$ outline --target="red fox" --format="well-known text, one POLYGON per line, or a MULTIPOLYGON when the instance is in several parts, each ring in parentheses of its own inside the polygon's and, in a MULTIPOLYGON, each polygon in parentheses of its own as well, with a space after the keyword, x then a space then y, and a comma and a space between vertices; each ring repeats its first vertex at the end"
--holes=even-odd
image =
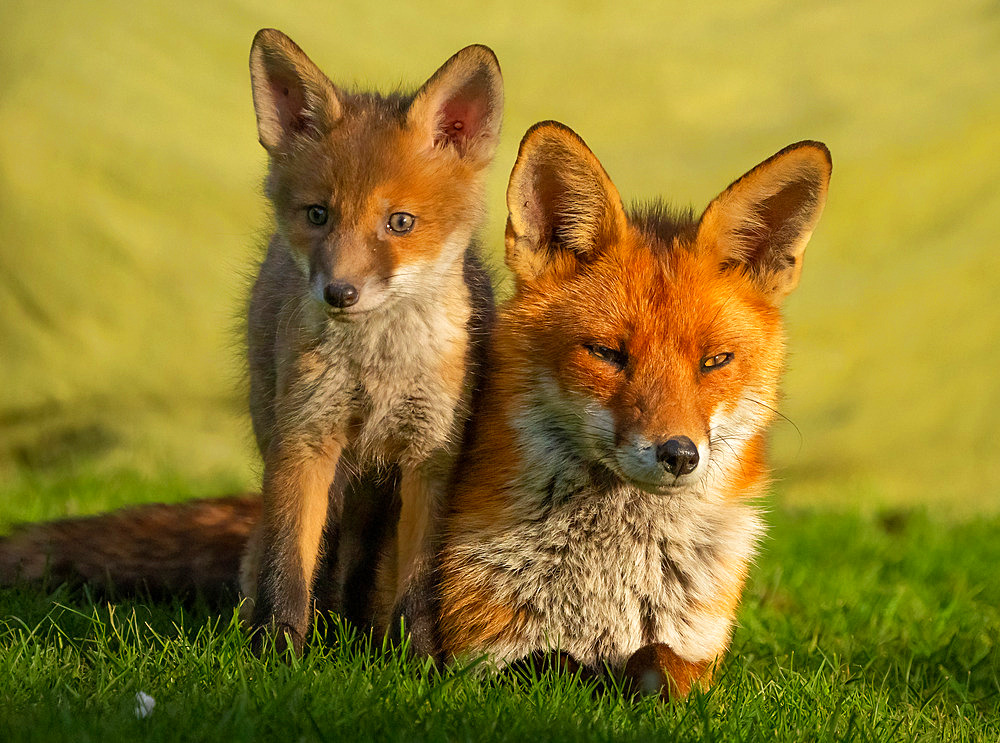
POLYGON ((500 313, 488 351, 489 372, 441 529, 441 546, 429 605, 437 605, 439 652, 460 659, 487 653, 500 665, 558 648, 559 663, 622 676, 637 689, 677 697, 711 681, 713 666, 727 649, 750 560, 763 527, 754 503, 767 486, 763 432, 775 413, 784 350, 779 302, 797 285, 807 242, 823 210, 831 169, 830 152, 819 142, 794 143, 754 168, 723 191, 698 218, 656 203, 626 211, 603 167, 580 138, 564 125, 546 121, 529 130, 522 141, 507 192, 506 260, 516 279, 515 293, 500 313))
POLYGON ((479 361, 493 314, 491 284, 475 253, 474 235, 484 217, 484 176, 498 142, 503 103, 502 77, 495 55, 485 46, 470 46, 453 55, 414 95, 349 92, 334 85, 285 34, 266 28, 252 40, 250 68, 259 139, 270 158, 265 190, 273 205, 276 227, 250 296, 247 331, 251 421, 264 464, 262 498, 194 503, 179 509, 146 506, 116 515, 117 525, 152 546, 136 565, 121 557, 126 548, 108 543, 107 520, 82 520, 21 531, 0 548, 0 577, 36 577, 46 565, 92 578, 207 587, 235 567, 228 551, 247 541, 239 571, 248 623, 301 650, 314 605, 371 619, 376 568, 399 519, 399 557, 385 572, 400 582, 420 566, 427 528, 458 452, 476 383, 479 361))

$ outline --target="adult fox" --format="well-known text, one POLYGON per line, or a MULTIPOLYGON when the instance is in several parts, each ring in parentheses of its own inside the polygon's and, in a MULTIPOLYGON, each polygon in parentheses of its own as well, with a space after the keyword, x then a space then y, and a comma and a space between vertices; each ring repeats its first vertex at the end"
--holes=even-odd
POLYGON ((747 570, 763 528, 754 503, 767 484, 763 432, 775 413, 784 352, 780 302, 798 283, 805 247, 823 209, 832 165, 828 149, 817 141, 793 144, 749 171, 719 195, 698 219, 656 203, 627 211, 601 164, 578 136, 560 123, 546 122, 531 128, 524 137, 509 183, 506 258, 516 280, 515 293, 502 310, 490 343, 487 379, 443 524, 435 581, 412 589, 428 592, 423 606, 436 606, 437 646, 423 648, 452 659, 489 654, 499 665, 559 648, 559 663, 622 674, 641 690, 684 696, 695 683, 709 684, 714 663, 727 649, 747 570))
MULTIPOLYGON (((264 464, 262 498, 236 498, 133 509, 109 516, 23 529, 0 546, 0 578, 75 577, 173 590, 192 585, 208 588, 235 580, 236 554, 242 552, 240 572, 246 620, 301 649, 314 605, 369 621, 378 613, 373 592, 378 566, 399 518, 398 565, 384 571, 401 582, 419 567, 427 527, 457 455, 476 385, 479 357, 493 314, 492 293, 472 241, 484 215, 484 174, 498 142, 503 100, 501 72, 494 54, 485 46, 470 46, 453 55, 414 95, 349 92, 334 85, 286 35, 266 28, 252 40, 250 68, 259 139, 270 158, 265 190, 273 205, 276 227, 250 296, 247 333, 252 425, 264 464)), ((392 579, 385 603, 397 593, 392 579)))

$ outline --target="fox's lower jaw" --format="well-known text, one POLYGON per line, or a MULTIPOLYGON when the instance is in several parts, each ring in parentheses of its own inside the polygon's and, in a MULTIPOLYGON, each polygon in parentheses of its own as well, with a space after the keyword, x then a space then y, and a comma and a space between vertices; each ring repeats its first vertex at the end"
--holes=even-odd
POLYGON ((628 485, 638 490, 648 494, 662 496, 676 496, 695 490, 694 485, 697 483, 691 482, 683 482, 675 477, 673 482, 652 482, 639 480, 632 478, 623 478, 628 485))
POLYGON ((342 309, 327 307, 319 307, 319 316, 329 323, 334 323, 347 325, 359 323, 373 316, 382 314, 384 309, 392 302, 384 301, 370 308, 363 309, 351 308, 342 309))

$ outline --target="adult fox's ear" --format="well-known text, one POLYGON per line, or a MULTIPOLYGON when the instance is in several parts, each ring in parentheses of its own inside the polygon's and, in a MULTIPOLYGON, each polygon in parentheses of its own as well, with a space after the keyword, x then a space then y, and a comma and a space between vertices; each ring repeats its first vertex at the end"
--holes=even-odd
POLYGON ((288 36, 274 29, 261 29, 254 37, 250 54, 250 66, 253 100, 256 113, 260 143, 271 153, 286 149, 297 136, 315 137, 328 131, 341 117, 341 105, 334 85, 288 36))
POLYGON ((523 139, 511 174, 506 196, 509 215, 506 230, 506 262, 519 281, 533 280, 552 270, 571 270, 580 262, 587 262, 597 256, 605 246, 620 239, 625 233, 627 221, 619 194, 598 160, 580 137, 569 128, 556 122, 549 121, 537 124, 528 130, 523 139))
POLYGON ((812 141, 803 141, 787 147, 751 170, 731 185, 711 203, 701 217, 698 229, 698 245, 719 252, 720 263, 727 269, 733 268, 745 271, 772 301, 778 302, 794 289, 799 280, 805 248, 824 208, 832 166, 831 154, 824 144, 812 141))
POLYGON ((485 167, 492 159, 499 140, 504 98, 502 77, 498 61, 491 49, 482 45, 471 45, 459 51, 443 64, 417 92, 407 112, 407 125, 424 140, 425 146, 430 149, 451 150, 477 167, 485 167))

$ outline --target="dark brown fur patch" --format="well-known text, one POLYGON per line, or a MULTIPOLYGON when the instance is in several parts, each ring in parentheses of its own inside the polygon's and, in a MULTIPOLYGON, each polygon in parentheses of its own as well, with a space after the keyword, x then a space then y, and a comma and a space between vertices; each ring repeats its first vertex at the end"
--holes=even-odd
POLYGON ((133 507, 107 514, 20 527, 12 534, 0 540, 0 583, 7 585, 19 581, 84 582, 93 587, 116 593, 130 593, 147 590, 155 595, 176 596, 199 592, 211 597, 234 596, 240 557, 260 510, 260 499, 255 496, 235 496, 178 504, 154 504, 133 507))

